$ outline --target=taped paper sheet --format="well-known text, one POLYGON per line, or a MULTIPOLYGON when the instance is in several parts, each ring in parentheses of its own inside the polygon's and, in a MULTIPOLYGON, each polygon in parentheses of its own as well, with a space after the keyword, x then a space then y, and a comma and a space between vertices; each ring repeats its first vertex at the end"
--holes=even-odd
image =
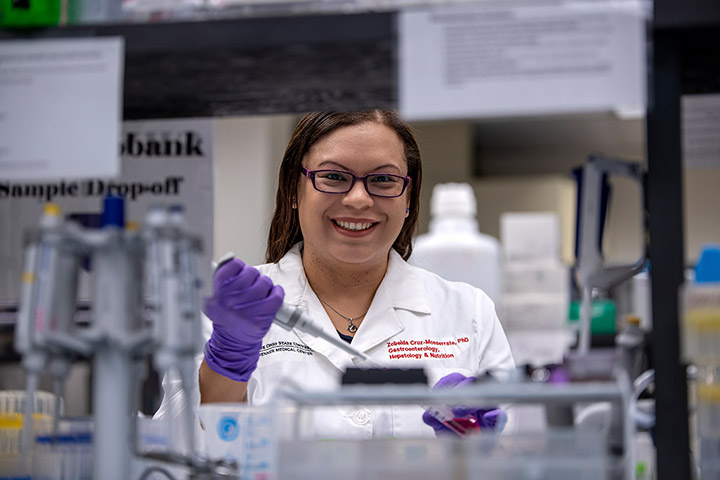
POLYGON ((6 179, 114 177, 120 172, 120 162, 118 147, 122 112, 123 38, 98 38, 20 41, 0 42, 0 177, 6 179))

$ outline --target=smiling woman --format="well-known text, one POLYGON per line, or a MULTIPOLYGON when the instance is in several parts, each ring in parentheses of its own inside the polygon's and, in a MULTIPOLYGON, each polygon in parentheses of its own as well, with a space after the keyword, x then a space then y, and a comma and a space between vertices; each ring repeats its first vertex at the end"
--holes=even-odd
MULTIPOLYGON (((236 259, 221 266, 214 277, 213 292, 204 309, 212 324, 212 334, 206 344, 204 360, 198 376, 202 402, 245 402, 262 405, 272 400, 278 387, 291 381, 315 390, 337 387, 342 373, 354 361, 345 350, 299 330, 286 331, 273 325, 273 319, 282 302, 302 308, 327 334, 338 335, 382 366, 424 368, 432 384, 451 374, 463 378, 514 366, 510 350, 491 301, 483 292, 467 284, 451 283, 406 262, 412 251, 411 239, 417 222, 422 171, 419 149, 410 128, 394 111, 378 111, 310 113, 301 119, 287 147, 280 170, 276 206, 269 233, 266 264, 253 269, 236 259), (275 345, 293 345, 280 349, 275 345)), ((367 407, 369 421, 358 423, 345 407, 327 414, 315 425, 318 434, 327 437, 357 438, 430 435, 445 428, 425 419, 420 408, 367 407)), ((167 410, 168 401, 164 401, 159 414, 167 410)), ((173 398, 174 392, 166 392, 166 399, 173 398)))
MULTIPOLYGON (((383 124, 372 121, 365 121, 354 125, 337 128, 312 145, 302 159, 304 170, 335 169, 346 172, 346 178, 365 177, 362 182, 350 182, 341 189, 346 192, 330 194, 317 188, 317 183, 303 179, 297 187, 297 213, 304 242, 303 263, 309 283, 318 294, 329 299, 334 297, 325 272, 333 272, 333 283, 342 282, 349 298, 333 298, 339 310, 354 308, 359 310, 368 309, 375 289, 358 287, 357 283, 372 282, 377 287, 387 268, 388 254, 404 225, 410 203, 410 196, 403 194, 390 197, 372 195, 364 182, 368 175, 379 174, 383 177, 394 175, 404 179, 407 169, 403 144, 395 131, 383 124)), ((332 178, 343 178, 342 174, 332 173, 332 178)))
MULTIPOLYGON (((333 146, 343 148, 334 142, 344 139, 344 135, 331 135, 348 126, 361 131, 366 134, 364 146, 361 138, 357 138, 359 148, 368 147, 372 150, 381 150, 391 145, 395 147, 393 161, 383 161, 375 166, 387 169, 383 172, 408 177, 410 186, 404 194, 408 202, 409 211, 400 232, 392 247, 405 259, 409 258, 412 250, 411 241, 418 219, 420 191, 422 176, 420 152, 412 131, 405 121, 393 111, 370 111, 339 113, 323 112, 308 114, 299 123, 287 147, 280 170, 276 206, 270 230, 266 260, 275 263, 295 244, 304 239, 296 212, 292 211, 293 199, 297 198, 303 168, 351 170, 338 162, 340 158, 327 157, 312 165, 307 163, 308 156, 322 154, 321 149, 333 146), (389 145, 378 145, 379 138, 374 138, 370 129, 385 132, 389 145)), ((365 157, 370 156, 370 150, 361 150, 360 154, 365 157)), ((347 161, 352 161, 351 152, 346 150, 347 161)), ((379 151, 380 158, 386 160, 379 151)))

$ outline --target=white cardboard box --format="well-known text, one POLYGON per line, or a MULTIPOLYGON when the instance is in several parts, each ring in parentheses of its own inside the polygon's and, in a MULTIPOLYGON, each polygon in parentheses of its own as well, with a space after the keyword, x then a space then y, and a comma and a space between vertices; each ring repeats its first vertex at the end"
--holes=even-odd
POLYGON ((570 281, 568 268, 557 260, 541 260, 537 261, 517 262, 505 262, 502 276, 503 284, 503 292, 509 294, 527 294, 531 293, 538 294, 561 294, 569 297, 570 281))
POLYGON ((523 330, 528 329, 557 330, 566 329, 568 322, 568 297, 564 294, 504 294, 498 309, 499 318, 505 331, 523 330))
POLYGON ((529 213, 506 213, 502 215, 500 220, 501 238, 505 262, 545 260, 557 260, 561 259, 560 224, 557 214, 550 212, 543 212, 529 213))

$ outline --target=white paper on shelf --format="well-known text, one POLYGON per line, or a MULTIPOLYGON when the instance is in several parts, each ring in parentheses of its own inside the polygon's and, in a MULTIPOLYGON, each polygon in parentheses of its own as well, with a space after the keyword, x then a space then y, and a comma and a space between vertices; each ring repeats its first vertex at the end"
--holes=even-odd
POLYGON ((11 179, 113 177, 119 173, 120 162, 118 149, 121 117, 124 42, 122 38, 105 37, 101 38, 9 41, 0 43, 0 178, 11 179))
POLYGON ((646 17, 644 3, 638 0, 616 1, 535 1, 507 0, 502 2, 489 1, 470 5, 446 5, 406 10, 399 14, 399 104, 401 113, 408 119, 417 120, 616 110, 645 106, 646 63, 645 32, 646 17))
POLYGON ((682 134, 684 167, 689 168, 715 167, 720 166, 720 122, 720 94, 703 94, 701 95, 684 95, 681 102, 682 112, 682 134))

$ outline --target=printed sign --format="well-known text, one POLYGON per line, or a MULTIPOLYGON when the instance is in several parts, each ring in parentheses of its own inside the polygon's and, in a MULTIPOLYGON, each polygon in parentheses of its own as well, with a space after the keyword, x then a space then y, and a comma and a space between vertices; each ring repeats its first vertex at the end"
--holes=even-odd
MULTIPOLYGON (((209 291, 213 242, 213 188, 212 119, 189 119, 133 122, 124 122, 119 149, 122 159, 121 176, 114 178, 63 179, 21 182, 0 179, 0 265, 0 308, 12 308, 18 301, 22 266, 23 236, 25 229, 37 226, 45 202, 59 203, 65 217, 71 214, 97 214, 101 212, 103 199, 108 193, 125 197, 126 221, 141 224, 150 205, 183 205, 187 228, 193 233, 201 236, 204 250, 198 264, 199 273, 203 281, 203 292, 209 291)), ((89 286, 81 283, 80 300, 90 299, 89 286)))

